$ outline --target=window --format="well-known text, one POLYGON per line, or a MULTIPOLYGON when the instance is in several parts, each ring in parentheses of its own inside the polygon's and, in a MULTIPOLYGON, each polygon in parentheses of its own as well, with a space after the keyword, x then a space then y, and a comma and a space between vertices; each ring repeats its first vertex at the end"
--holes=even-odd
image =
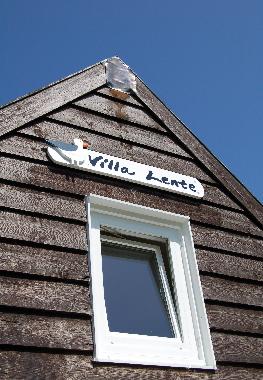
POLYGON ((104 292, 109 331, 116 332, 173 338, 178 335, 178 328, 175 316, 175 311, 167 280, 162 257, 159 247, 143 243, 121 239, 116 239, 101 237, 102 247, 102 264, 104 292))
POLYGON ((94 195, 90 195, 87 199, 89 250, 93 312, 94 342, 94 361, 196 368, 215 368, 215 362, 196 260, 188 217, 94 195))

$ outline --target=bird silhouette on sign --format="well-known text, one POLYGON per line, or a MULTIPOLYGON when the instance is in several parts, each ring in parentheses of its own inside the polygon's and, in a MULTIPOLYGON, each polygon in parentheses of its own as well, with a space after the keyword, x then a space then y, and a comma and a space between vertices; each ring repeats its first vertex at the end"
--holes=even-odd
POLYGON ((90 144, 86 142, 84 142, 80 139, 73 139, 74 143, 65 143, 60 141, 50 140, 47 141, 51 148, 48 148, 49 154, 51 155, 50 149, 54 149, 58 154, 70 164, 77 165, 82 165, 85 161, 87 157, 87 153, 85 150, 90 148, 90 144))

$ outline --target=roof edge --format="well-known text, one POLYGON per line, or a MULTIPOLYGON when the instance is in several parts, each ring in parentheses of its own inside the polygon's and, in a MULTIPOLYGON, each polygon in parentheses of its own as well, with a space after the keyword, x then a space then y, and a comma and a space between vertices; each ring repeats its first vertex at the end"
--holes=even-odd
POLYGON ((0 106, 0 111, 4 108, 16 103, 29 97, 38 94, 38 93, 47 89, 64 81, 68 79, 76 76, 84 72, 85 72, 94 67, 104 63, 107 59, 101 61, 97 63, 79 70, 78 71, 64 77, 41 87, 37 89, 27 93, 24 95, 18 97, 8 102, 1 105, 0 106))
POLYGON ((105 63, 113 58, 117 59, 127 67, 135 76, 137 82, 135 95, 147 108, 151 110, 160 121, 183 145, 187 147, 191 146, 191 152, 210 172, 225 188, 249 213, 258 224, 263 225, 263 220, 262 205, 257 199, 216 157, 193 133, 147 86, 117 55, 106 59, 50 84, 47 86, 14 100, 0 108, 0 137, 56 109, 77 98, 105 85, 107 81, 105 69, 105 63))
POLYGON ((241 204, 243 208, 249 212, 249 213, 262 228, 263 222, 262 204, 242 183, 206 146, 170 109, 166 106, 138 76, 134 73, 137 79, 137 93, 135 94, 146 107, 151 110, 160 121, 186 148, 191 146, 191 152, 201 164, 205 165, 210 172, 224 187, 229 193, 233 195, 237 202, 241 204))
POLYGON ((0 137, 13 130, 32 121, 77 98, 106 84, 106 77, 104 64, 105 60, 55 82, 53 82, 47 86, 17 99, 5 105, 0 108, 0 137))

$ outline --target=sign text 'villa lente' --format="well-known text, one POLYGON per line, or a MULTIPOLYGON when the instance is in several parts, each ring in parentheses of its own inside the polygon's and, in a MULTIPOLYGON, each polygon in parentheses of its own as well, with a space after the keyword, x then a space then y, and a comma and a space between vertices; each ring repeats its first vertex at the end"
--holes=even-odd
POLYGON ((74 139, 74 144, 70 144, 57 141, 49 141, 48 154, 52 161, 60 165, 66 166, 93 173, 109 176, 128 181, 144 185, 190 196, 201 199, 204 195, 204 188, 197 179, 184 175, 143 164, 105 154, 94 151, 90 149, 85 149, 89 146, 79 139, 74 139))

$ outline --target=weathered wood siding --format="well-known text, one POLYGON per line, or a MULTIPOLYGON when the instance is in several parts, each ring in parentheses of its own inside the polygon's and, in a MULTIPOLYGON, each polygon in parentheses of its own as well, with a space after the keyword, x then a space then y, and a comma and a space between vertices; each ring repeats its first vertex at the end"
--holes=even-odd
POLYGON ((15 132, 3 138, 0 145, 0 219, 0 269, 1 273, 0 288, 1 303, 0 322, 1 332, 0 343, 2 350, 0 354, 1 370, 0 378, 7 379, 145 379, 258 380, 263 378, 262 366, 263 362, 263 300, 262 296, 263 248, 262 230, 240 204, 216 179, 201 162, 196 159, 137 98, 106 88, 101 89, 66 105, 43 116, 35 122, 22 126, 15 132), (92 360, 91 305, 89 299, 89 276, 86 254, 87 245, 86 241, 84 196, 90 192, 139 204, 190 216, 203 289, 218 368, 216 372, 139 366, 95 364, 92 360), (56 166, 48 160, 46 153, 46 139, 58 139, 69 143, 76 137, 89 141, 95 150, 199 178, 205 188, 204 200, 197 200, 104 177, 56 166))

